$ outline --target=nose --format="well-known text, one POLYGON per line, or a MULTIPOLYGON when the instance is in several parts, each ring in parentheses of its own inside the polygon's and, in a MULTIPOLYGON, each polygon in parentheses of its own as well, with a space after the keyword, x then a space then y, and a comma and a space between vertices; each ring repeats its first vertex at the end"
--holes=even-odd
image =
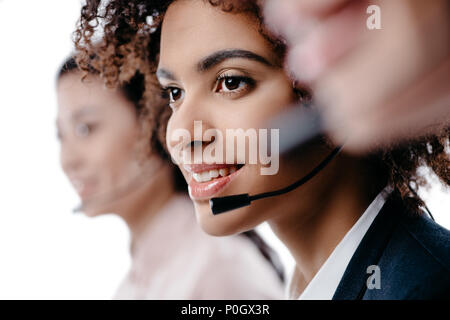
POLYGON ((213 114, 207 106, 207 99, 200 99, 188 98, 187 93, 182 105, 178 110, 174 111, 169 120, 166 133, 166 139, 167 145, 174 161, 180 161, 185 163, 187 159, 197 162, 202 159, 202 151, 209 145, 215 143, 215 139, 217 131, 213 125, 213 114))
POLYGON ((69 141, 62 141, 61 143, 60 156, 60 160, 61 166, 64 172, 69 176, 79 170, 83 162, 82 158, 82 154, 79 149, 75 142, 69 141))

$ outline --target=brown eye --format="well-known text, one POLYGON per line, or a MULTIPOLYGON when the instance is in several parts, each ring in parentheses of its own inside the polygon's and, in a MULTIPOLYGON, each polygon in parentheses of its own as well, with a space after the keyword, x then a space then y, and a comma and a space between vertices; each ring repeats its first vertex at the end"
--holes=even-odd
POLYGON ((172 103, 182 98, 183 92, 181 89, 175 87, 171 87, 167 89, 169 94, 170 102, 172 103))
POLYGON ((224 84, 227 89, 229 90, 233 90, 238 89, 242 81, 240 79, 234 78, 228 78, 224 80, 224 84))
POLYGON ((237 76, 222 76, 224 77, 218 79, 217 91, 221 91, 225 93, 232 92, 239 92, 243 90, 248 89, 254 84, 253 80, 247 77, 237 76))

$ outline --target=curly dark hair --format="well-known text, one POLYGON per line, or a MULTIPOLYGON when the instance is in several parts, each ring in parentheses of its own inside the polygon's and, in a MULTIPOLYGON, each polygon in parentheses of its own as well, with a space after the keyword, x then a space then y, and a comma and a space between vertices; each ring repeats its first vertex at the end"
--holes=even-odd
MULTIPOLYGON (((82 69, 93 63, 89 58, 94 52, 98 58, 94 65, 104 78, 108 85, 115 85, 130 78, 137 69, 145 74, 146 88, 144 98, 150 110, 148 123, 157 124, 149 134, 150 139, 164 139, 165 125, 170 115, 170 108, 165 108, 167 101, 162 104, 154 100, 161 97, 161 92, 155 76, 160 46, 161 26, 166 10, 175 0, 157 0, 153 1, 139 0, 110 0, 104 6, 100 0, 87 0, 81 11, 81 16, 73 38, 79 54, 78 61, 82 69), (96 42, 96 34, 101 33, 101 42, 96 42)), ((390 195, 401 197, 409 212, 420 215, 421 207, 426 207, 423 201, 417 194, 417 187, 426 185, 427 181, 418 172, 419 167, 428 166, 446 187, 450 185, 450 162, 446 147, 449 143, 450 127, 445 123, 439 134, 423 136, 406 142, 394 144, 388 147, 380 148, 364 158, 370 175, 374 180, 372 188, 379 190, 379 187, 388 184, 392 186, 394 191, 390 195)), ((260 0, 202 0, 227 12, 249 14, 258 19, 260 32, 267 40, 281 61, 285 59, 286 45, 282 39, 274 35, 265 27, 260 0)))

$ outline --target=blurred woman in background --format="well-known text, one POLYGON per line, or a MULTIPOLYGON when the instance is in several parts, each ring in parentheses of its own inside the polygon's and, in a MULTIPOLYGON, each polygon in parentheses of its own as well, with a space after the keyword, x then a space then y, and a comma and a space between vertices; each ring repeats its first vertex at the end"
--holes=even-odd
POLYGON ((144 75, 137 73, 118 89, 107 89, 98 75, 92 68, 84 81, 74 59, 70 58, 63 65, 59 73, 57 86, 58 102, 57 131, 61 146, 61 166, 82 200, 81 210, 91 217, 113 212, 125 221, 130 231, 132 266, 115 295, 119 299, 277 299, 283 296, 282 273, 277 257, 253 231, 239 236, 217 238, 206 235, 196 223, 192 204, 186 194, 183 179, 168 159, 162 148, 156 140, 150 143, 143 132, 153 129, 149 123, 140 120, 146 109, 140 103, 145 87, 144 75))

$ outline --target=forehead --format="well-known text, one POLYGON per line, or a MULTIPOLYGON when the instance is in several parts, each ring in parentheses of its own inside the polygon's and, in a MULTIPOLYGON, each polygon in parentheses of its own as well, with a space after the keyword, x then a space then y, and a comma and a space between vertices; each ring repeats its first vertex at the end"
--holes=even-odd
POLYGON ((109 115, 119 112, 123 113, 132 109, 132 104, 126 100, 118 90, 108 89, 104 86, 103 80, 96 76, 89 76, 83 81, 80 73, 75 72, 63 76, 58 82, 58 118, 72 118, 75 116, 79 117, 88 115, 101 114, 109 115))
POLYGON ((58 81, 57 93, 58 103, 58 116, 69 116, 81 109, 93 110, 91 108, 87 108, 92 99, 95 95, 94 93, 100 91, 101 87, 94 78, 88 80, 88 82, 82 82, 82 75, 77 72, 71 72, 61 77, 58 81))
POLYGON ((259 32, 259 23, 256 17, 247 14, 237 13, 228 13, 223 11, 220 6, 215 7, 203 0, 178 0, 170 5, 165 15, 162 27, 160 62, 160 66, 169 68, 173 65, 190 64, 196 63, 201 58, 215 51, 230 49, 242 49, 251 51, 264 57, 271 61, 276 59, 269 43, 259 32))
POLYGON ((103 88, 104 86, 102 80, 96 76, 89 75, 83 80, 81 72, 71 72, 64 75, 58 80, 58 96, 59 100, 66 100, 76 102, 88 101, 98 96, 103 94, 103 88))

